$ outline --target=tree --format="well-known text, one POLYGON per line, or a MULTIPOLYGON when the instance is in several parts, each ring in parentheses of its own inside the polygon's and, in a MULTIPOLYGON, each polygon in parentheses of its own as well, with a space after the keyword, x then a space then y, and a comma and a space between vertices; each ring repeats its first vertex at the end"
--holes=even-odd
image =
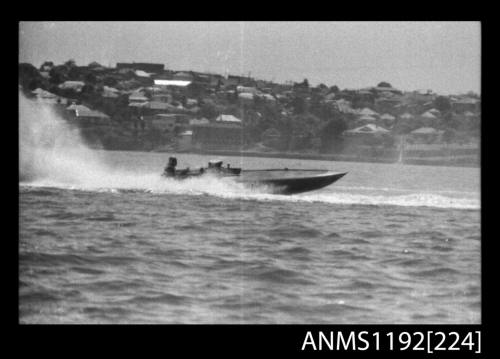
POLYGON ((200 115, 208 119, 213 119, 217 117, 220 114, 216 106, 212 103, 204 103, 200 108, 200 115))
POLYGON ((89 72, 91 73, 86 74, 84 80, 85 78, 85 82, 87 82, 91 84, 96 84, 97 80, 97 78, 94 73, 89 72))
POLYGON ((51 68, 50 69, 54 67, 54 63, 51 61, 45 61, 40 67, 40 71, 42 71, 46 68, 45 67, 51 68))
POLYGON ((51 69, 49 73, 50 77, 50 82, 53 84, 59 84, 67 80, 67 76, 68 70, 63 66, 56 66, 51 69))
POLYGON ((384 82, 380 82, 377 86, 377 87, 381 87, 392 88, 392 85, 390 83, 386 82, 382 81, 384 82))
POLYGON ((442 113, 445 113, 451 110, 451 104, 450 99, 444 96, 438 96, 434 101, 434 107, 442 113))
POLYGON ((33 90, 41 84, 41 80, 42 78, 38 70, 32 65, 28 63, 22 63, 18 65, 19 80, 19 84, 25 89, 33 90))
POLYGON ((340 92, 340 90, 338 86, 334 85, 335 86, 330 87, 330 92, 332 92, 336 94, 339 92, 340 92))
POLYGON ((345 119, 340 113, 336 113, 320 130, 321 148, 322 151, 327 151, 331 149, 338 151, 342 148, 342 135, 344 131, 348 129, 347 123, 345 119))
POLYGON ((446 129, 442 136, 442 140, 446 143, 451 143, 455 140, 456 136, 456 131, 452 129, 446 129))
POLYGON ((306 112, 307 106, 306 102, 304 98, 300 96, 295 96, 292 101, 292 105, 294 113, 297 114, 302 114, 306 112))
POLYGON ((76 66, 76 64, 75 60, 71 59, 67 61, 64 64, 64 66, 68 68, 68 70, 71 68, 76 66))
POLYGON ((326 84, 321 83, 316 87, 319 89, 323 90, 327 90, 328 88, 328 86, 324 85, 326 84))

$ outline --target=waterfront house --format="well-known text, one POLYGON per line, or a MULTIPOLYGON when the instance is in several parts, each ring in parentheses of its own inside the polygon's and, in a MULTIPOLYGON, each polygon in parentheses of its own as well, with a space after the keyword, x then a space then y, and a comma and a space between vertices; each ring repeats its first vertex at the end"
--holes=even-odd
POLYGON ((213 123, 192 125, 192 141, 193 147, 200 149, 221 149, 234 150, 241 149, 243 138, 242 121, 234 116, 232 115, 220 115, 213 123))
POLYGON ((189 124, 190 126, 197 125, 205 125, 210 123, 210 121, 208 119, 204 118, 198 119, 194 118, 189 120, 189 124))
POLYGON ((180 150, 186 150, 190 149, 192 145, 192 141, 193 131, 191 130, 186 130, 179 134, 177 141, 179 151, 180 150))
POLYGON ((67 104, 69 100, 66 98, 62 97, 40 88, 38 88, 31 92, 36 96, 37 100, 43 103, 47 104, 56 105, 56 104, 61 105, 67 105, 67 104))
POLYGON ((368 125, 361 126, 354 129, 344 131, 343 135, 347 139, 362 142, 366 139, 388 135, 390 131, 382 127, 375 124, 366 124, 368 125))
POLYGON ((440 140, 444 131, 436 129, 432 127, 421 127, 411 132, 410 133, 410 138, 413 143, 425 143, 429 144, 440 140))
POLYGON ((172 133, 177 123, 177 118, 175 114, 168 114, 161 113, 153 115, 145 116, 145 120, 149 128, 157 129, 163 132, 168 132, 172 133))
POLYGON ((106 127, 111 125, 110 117, 107 115, 99 111, 92 110, 85 106, 81 105, 71 104, 67 109, 71 116, 70 116, 73 123, 75 123, 80 127, 92 127, 97 126, 102 127, 106 127))

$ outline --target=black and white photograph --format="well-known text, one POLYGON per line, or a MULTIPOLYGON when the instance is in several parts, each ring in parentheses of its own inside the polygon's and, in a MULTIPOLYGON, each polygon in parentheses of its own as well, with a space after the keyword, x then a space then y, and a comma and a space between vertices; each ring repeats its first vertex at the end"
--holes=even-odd
POLYGON ((19 176, 18 319, 20 324, 455 324, 478 325, 482 323, 481 215, 481 21, 20 21, 18 69, 19 176))

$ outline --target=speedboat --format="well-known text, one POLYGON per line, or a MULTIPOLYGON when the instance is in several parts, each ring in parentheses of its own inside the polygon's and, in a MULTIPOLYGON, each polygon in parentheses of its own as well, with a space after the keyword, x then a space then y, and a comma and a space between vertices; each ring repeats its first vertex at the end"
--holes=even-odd
POLYGON ((170 177, 181 180, 183 179, 197 177, 207 174, 211 174, 220 177, 234 177, 235 181, 251 188, 260 187, 265 187, 273 193, 280 194, 294 194, 316 190, 327 186, 335 182, 347 174, 347 172, 334 172, 326 170, 302 169, 273 169, 243 170, 240 168, 234 168, 229 166, 223 167, 221 160, 210 161, 207 168, 201 168, 198 170, 192 170, 188 168, 181 170, 176 170, 175 175, 167 174, 166 170, 162 176, 170 177))

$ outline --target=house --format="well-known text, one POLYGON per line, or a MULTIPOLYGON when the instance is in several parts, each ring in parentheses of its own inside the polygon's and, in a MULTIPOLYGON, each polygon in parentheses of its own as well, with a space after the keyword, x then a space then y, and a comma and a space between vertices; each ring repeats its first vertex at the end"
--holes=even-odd
POLYGON ((250 93, 243 92, 238 94, 238 100, 239 100, 241 104, 252 104, 254 101, 254 94, 250 93))
POLYGON ((406 112, 400 116, 399 117, 399 118, 407 121, 413 119, 414 117, 413 115, 407 112, 406 112))
POLYGON ((434 108, 432 108, 427 111, 428 112, 432 114, 437 117, 441 115, 441 112, 438 110, 434 108))
POLYGON ((399 96, 382 96, 384 97, 380 97, 375 100, 375 107, 377 111, 390 113, 394 113, 401 104, 403 99, 399 96))
POLYGON ((361 126, 370 123, 375 123, 377 122, 377 118, 374 117, 369 115, 362 115, 356 119, 356 124, 357 126, 361 126))
POLYGON ((135 75, 139 77, 150 78, 151 75, 148 73, 144 71, 140 70, 135 70, 135 75))
POLYGON ((131 93, 128 98, 130 103, 135 102, 145 102, 149 100, 142 91, 138 91, 131 93))
POLYGON ((266 101, 271 102, 276 102, 276 98, 273 96, 269 94, 265 93, 258 96, 258 97, 266 101))
POLYGON ((190 126, 197 125, 205 125, 210 123, 210 121, 209 120, 205 118, 200 118, 202 119, 191 119, 189 120, 189 124, 190 126))
POLYGON ((418 91, 409 92, 405 93, 402 98, 403 101, 408 104, 412 103, 417 104, 422 104, 432 102, 436 99, 437 95, 430 90, 416 90, 418 91))
POLYGON ((379 117, 380 115, 375 111, 369 108, 364 108, 358 112, 358 115, 362 116, 366 116, 379 117))
POLYGON ((396 117, 387 113, 386 113, 380 116, 380 122, 386 126, 387 127, 392 127, 396 119, 396 117))
POLYGON ((462 113, 467 111, 474 112, 478 112, 480 109, 480 102, 478 99, 470 98, 461 98, 457 99, 453 99, 449 102, 451 102, 452 111, 456 113, 462 113))
POLYGON ((121 92, 117 89, 112 87, 104 86, 103 87, 102 94, 100 95, 104 98, 109 99, 115 99, 119 97, 120 93, 121 92))
POLYGON ((151 95, 151 100, 157 102, 163 102, 168 103, 172 102, 172 95, 167 93, 160 93, 154 92, 152 96, 151 95))
POLYGON ((381 120, 391 122, 395 121, 395 116, 385 113, 386 114, 381 115, 380 118, 381 120))
POLYGON ((241 85, 236 87, 236 91, 239 93, 250 93, 254 95, 255 95, 259 94, 259 90, 255 87, 251 87, 241 86, 241 85))
POLYGON ((431 126, 436 125, 436 123, 438 119, 434 114, 429 111, 426 111, 419 116, 419 118, 421 122, 424 126, 431 127, 431 126))
POLYGON ((432 143, 441 139, 442 135, 445 131, 434 129, 436 128, 428 127, 421 127, 411 132, 410 133, 410 137, 413 143, 432 143))
POLYGON ((181 71, 174 74, 172 78, 173 80, 184 81, 192 82, 194 79, 194 75, 188 72, 181 71))
POLYGON ((378 126, 374 124, 369 124, 353 129, 344 131, 344 135, 348 137, 353 136, 357 137, 358 136, 362 137, 369 136, 381 136, 386 135, 390 133, 390 131, 380 126, 378 126))
POLYGON ((242 122, 242 120, 232 115, 228 115, 222 114, 221 115, 217 117, 215 121, 218 122, 226 123, 241 124, 242 122))
POLYGON ((85 85, 86 84, 82 81, 66 81, 64 82, 58 86, 61 89, 71 89, 77 92, 81 92, 82 89, 85 85))
POLYGON ((177 123, 177 116, 174 114, 165 114, 161 113, 150 116, 145 116, 145 120, 149 128, 157 129, 163 132, 168 132, 172 133, 174 130, 177 123))
POLYGON ((226 87, 242 85, 243 86, 251 86, 255 85, 255 81, 253 78, 241 76, 232 75, 228 75, 226 79, 222 80, 224 81, 224 86, 226 87))
POLYGON ((216 123, 212 123, 201 125, 192 125, 192 141, 193 147, 200 149, 240 149, 243 143, 243 132, 241 124, 228 122, 220 122, 216 123))
POLYGON ((36 96, 37 100, 43 103, 48 104, 54 104, 67 105, 68 101, 69 101, 67 98, 61 97, 48 91, 44 90, 40 88, 38 88, 31 92, 36 96))
POLYGON ((179 108, 169 103, 157 101, 150 101, 145 103, 142 107, 144 113, 150 115, 151 115, 169 112, 167 113, 173 113, 180 112, 179 108))
POLYGON ((215 121, 214 123, 192 125, 192 142, 194 147, 200 149, 240 149, 243 143, 243 136, 242 121, 234 116, 230 115, 220 115, 215 121))
POLYGON ((191 108, 198 105, 198 100, 190 98, 187 98, 185 102, 186 107, 191 108))
POLYGON ((87 107, 83 105, 75 104, 77 103, 72 103, 71 105, 66 108, 66 109, 68 112, 72 112, 74 115, 76 112, 77 111, 91 111, 90 108, 87 107))
POLYGON ((373 87, 372 90, 380 96, 381 95, 389 93, 392 94, 402 95, 402 91, 398 89, 391 87, 383 87, 379 86, 377 87, 373 87))
POLYGON ((191 84, 191 81, 185 80, 179 80, 171 79, 173 80, 163 79, 154 79, 154 84, 155 86, 174 87, 179 87, 184 88, 190 84, 191 84))
POLYGON ((192 141, 193 131, 191 130, 186 130, 179 134, 178 141, 178 149, 182 150, 186 150, 190 149, 192 145, 192 141))
POLYGON ((140 70, 149 73, 156 73, 158 74, 163 72, 164 70, 164 64, 146 63, 138 63, 132 62, 134 63, 117 63, 116 66, 117 69, 125 69, 140 70))
POLYGON ((110 126, 111 124, 110 117, 107 115, 99 111, 92 110, 85 106, 81 105, 72 105, 67 108, 72 115, 72 120, 76 123, 81 127, 100 126, 110 126))
POLYGON ((346 114, 353 114, 356 112, 355 111, 351 106, 351 102, 347 100, 343 99, 339 99, 334 102, 335 107, 337 108, 339 112, 346 114))
POLYGON ((331 92, 324 96, 323 101, 326 103, 334 103, 336 98, 336 94, 333 92, 331 92))

